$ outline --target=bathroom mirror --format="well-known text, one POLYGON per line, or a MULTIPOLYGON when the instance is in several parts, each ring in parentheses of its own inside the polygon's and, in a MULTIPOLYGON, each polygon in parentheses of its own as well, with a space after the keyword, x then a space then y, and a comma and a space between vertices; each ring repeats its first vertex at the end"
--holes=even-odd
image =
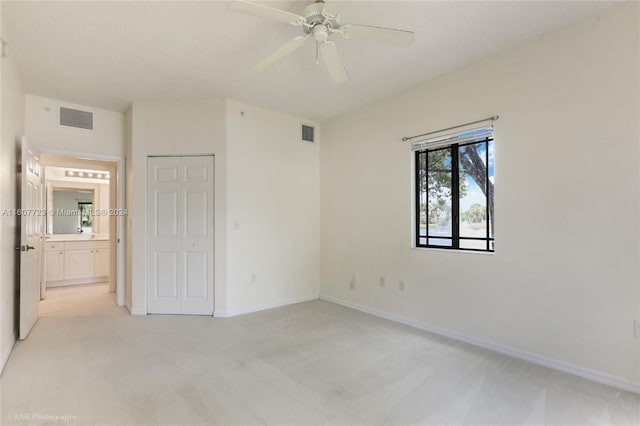
POLYGON ((94 232, 94 226, 92 213, 94 202, 94 189, 63 188, 52 188, 51 205, 48 206, 50 219, 48 222, 48 234, 75 234, 79 233, 88 234, 94 232))

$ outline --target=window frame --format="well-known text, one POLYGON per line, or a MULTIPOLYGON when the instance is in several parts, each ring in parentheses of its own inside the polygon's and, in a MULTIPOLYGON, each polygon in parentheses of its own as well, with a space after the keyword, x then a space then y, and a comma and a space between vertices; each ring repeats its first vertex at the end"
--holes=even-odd
POLYGON ((490 175, 489 150, 489 143, 493 142, 495 146, 494 136, 488 136, 458 143, 456 142, 431 148, 418 149, 414 151, 414 214, 415 214, 413 243, 415 248, 422 249, 434 249, 488 253, 495 253, 495 231, 491 237, 490 218, 492 207, 495 207, 495 189, 493 190, 491 200, 488 194, 485 196, 486 200, 485 216, 486 226, 486 237, 460 237, 460 209, 459 188, 460 180, 459 147, 485 142, 486 180, 488 184, 490 175), (451 159, 451 236, 433 236, 439 239, 451 240, 451 246, 429 244, 429 209, 428 205, 429 195, 428 187, 426 193, 426 209, 427 223, 425 236, 420 235, 421 192, 420 187, 420 155, 426 155, 424 171, 428 183, 429 164, 428 159, 428 152, 449 150, 451 159), (486 249, 464 248, 460 247, 460 241, 486 241, 486 249), (425 239, 426 243, 422 244, 420 239, 425 239))
POLYGON ((93 232, 94 222, 93 213, 92 215, 93 209, 93 201, 78 201, 79 230, 84 233, 86 228, 89 232, 93 232), (88 212, 88 216, 89 224, 85 227, 83 225, 83 221, 85 206, 89 206, 88 212))

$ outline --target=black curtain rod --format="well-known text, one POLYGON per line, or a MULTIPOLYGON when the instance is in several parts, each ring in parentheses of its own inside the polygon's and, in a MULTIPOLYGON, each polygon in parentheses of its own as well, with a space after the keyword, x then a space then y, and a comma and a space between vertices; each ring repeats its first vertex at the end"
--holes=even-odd
POLYGON ((459 125, 430 132, 418 135, 407 137, 403 137, 401 141, 407 141, 418 138, 438 133, 445 131, 451 130, 470 125, 481 123, 487 121, 495 121, 499 119, 499 115, 495 115, 484 119, 471 122, 459 125))

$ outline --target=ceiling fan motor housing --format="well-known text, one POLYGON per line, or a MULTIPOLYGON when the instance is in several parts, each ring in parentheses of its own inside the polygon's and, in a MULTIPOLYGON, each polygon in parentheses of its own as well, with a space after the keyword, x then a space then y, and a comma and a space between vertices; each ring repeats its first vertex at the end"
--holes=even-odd
POLYGON ((303 27, 306 34, 312 34, 317 41, 326 41, 329 34, 329 28, 333 29, 337 29, 339 25, 336 19, 326 19, 323 13, 325 5, 324 1, 317 1, 305 7, 304 12, 304 16, 308 25, 303 27))

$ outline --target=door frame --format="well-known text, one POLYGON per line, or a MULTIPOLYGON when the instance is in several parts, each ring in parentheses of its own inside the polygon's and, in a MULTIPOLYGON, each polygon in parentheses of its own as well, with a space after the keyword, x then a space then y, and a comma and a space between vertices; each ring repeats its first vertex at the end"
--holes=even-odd
MULTIPOLYGON (((117 156, 91 153, 70 151, 47 148, 40 148, 41 154, 51 155, 71 158, 75 160, 88 160, 112 162, 116 164, 117 183, 116 188, 116 209, 125 209, 125 161, 124 156, 117 156)), ((110 237, 111 242, 115 241, 116 246, 116 268, 115 285, 117 304, 119 306, 125 306, 125 248, 125 219, 129 216, 125 215, 120 215, 116 217, 116 231, 115 240, 110 237)))

